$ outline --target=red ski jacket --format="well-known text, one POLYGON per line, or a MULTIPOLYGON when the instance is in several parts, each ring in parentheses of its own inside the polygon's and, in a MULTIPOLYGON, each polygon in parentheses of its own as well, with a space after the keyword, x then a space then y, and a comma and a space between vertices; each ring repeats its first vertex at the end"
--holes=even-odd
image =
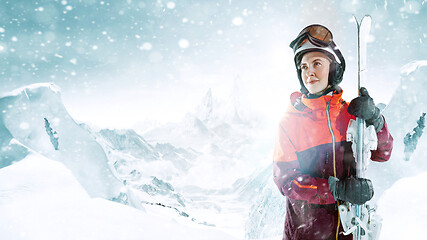
MULTIPOLYGON (((334 171, 337 178, 341 179, 351 175, 355 175, 355 161, 351 147, 351 142, 346 142, 346 132, 350 119, 356 119, 347 112, 348 104, 342 98, 342 89, 336 91, 330 96, 326 95, 315 99, 307 99, 300 93, 296 92, 291 95, 291 104, 280 122, 274 150, 273 169, 274 180, 280 191, 286 198, 287 203, 284 234, 282 238, 288 240, 305 239, 335 239, 336 230, 338 225, 338 215, 337 206, 332 194, 329 189, 328 182, 329 176, 334 176, 334 171)), ((378 141, 377 151, 372 151, 371 159, 375 161, 388 161, 392 150, 393 139, 388 130, 386 122, 383 128, 377 133, 378 141)), ((352 235, 346 236, 340 234, 340 239, 352 239, 352 235)))

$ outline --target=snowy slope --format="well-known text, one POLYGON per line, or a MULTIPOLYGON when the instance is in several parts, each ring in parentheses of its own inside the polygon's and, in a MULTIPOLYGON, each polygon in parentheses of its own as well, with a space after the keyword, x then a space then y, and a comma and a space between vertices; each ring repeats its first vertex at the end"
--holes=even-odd
POLYGON ((42 84, 35 84, 18 89, 0 98, 0 131, 1 133, 0 142, 2 149, 0 153, 0 157, 7 160, 1 164, 3 167, 11 163, 11 161, 18 161, 25 157, 28 153, 27 149, 31 149, 51 159, 59 161, 69 168, 91 196, 95 197, 112 198, 118 196, 122 184, 114 174, 108 164, 107 158, 102 148, 89 133, 77 125, 73 118, 69 115, 62 102, 59 88, 55 84, 44 83, 42 84), (46 121, 50 122, 50 128, 56 131, 59 143, 57 151, 48 134, 46 126, 46 121))
POLYGON ((165 212, 163 216, 149 208, 145 212, 124 205, 98 198, 91 198, 69 170, 61 163, 46 158, 37 154, 29 154, 19 162, 4 168, 0 169, 0 235, 2 239, 21 239, 30 240, 53 239, 72 239, 109 240, 124 239, 128 240, 155 239, 192 239, 196 240, 205 239, 235 239, 210 227, 193 224, 189 221, 185 222, 165 212))
POLYGON ((425 182, 427 182, 427 172, 411 177, 401 179, 393 184, 390 188, 386 190, 378 202, 379 207, 378 212, 383 218, 383 223, 380 238, 382 240, 398 240, 405 239, 420 240, 425 239, 425 226, 427 226, 427 206, 425 203, 425 199, 427 199, 427 190, 425 187, 425 182))

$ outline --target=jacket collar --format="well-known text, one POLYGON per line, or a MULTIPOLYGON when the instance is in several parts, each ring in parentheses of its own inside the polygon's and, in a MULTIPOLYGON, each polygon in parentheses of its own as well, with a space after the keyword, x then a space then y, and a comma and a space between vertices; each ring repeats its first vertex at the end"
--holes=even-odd
POLYGON ((339 88, 333 92, 332 91, 332 95, 325 95, 318 98, 310 99, 305 97, 302 93, 298 92, 296 92, 292 93, 290 98, 292 106, 297 110, 300 111, 305 112, 309 112, 322 109, 326 109, 327 105, 327 102, 330 102, 330 106, 332 107, 339 104, 339 103, 343 102, 342 98, 343 90, 339 88))

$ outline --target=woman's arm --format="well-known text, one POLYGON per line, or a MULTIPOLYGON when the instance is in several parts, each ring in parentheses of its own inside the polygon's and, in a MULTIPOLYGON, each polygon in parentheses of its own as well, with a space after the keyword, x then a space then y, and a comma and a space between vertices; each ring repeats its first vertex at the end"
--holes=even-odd
POLYGON ((275 146, 273 160, 273 177, 276 184, 282 194, 290 199, 307 201, 313 204, 331 204, 335 202, 334 198, 329 189, 328 179, 316 178, 301 173, 300 167, 295 148, 285 131, 283 127, 279 126, 278 137, 277 135, 275 146))
POLYGON ((377 150, 373 151, 371 151, 371 160, 381 162, 388 161, 390 158, 393 147, 393 138, 390 133, 386 122, 384 117, 382 116, 384 119, 384 124, 383 128, 379 131, 377 133, 377 137, 378 141, 377 150))

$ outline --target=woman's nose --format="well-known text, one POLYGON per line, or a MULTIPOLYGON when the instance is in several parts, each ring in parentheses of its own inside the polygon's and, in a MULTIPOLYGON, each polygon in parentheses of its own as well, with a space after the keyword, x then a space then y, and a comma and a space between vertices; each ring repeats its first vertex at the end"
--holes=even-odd
POLYGON ((314 70, 313 69, 309 67, 307 70, 307 73, 306 71, 307 76, 314 76, 314 70))

